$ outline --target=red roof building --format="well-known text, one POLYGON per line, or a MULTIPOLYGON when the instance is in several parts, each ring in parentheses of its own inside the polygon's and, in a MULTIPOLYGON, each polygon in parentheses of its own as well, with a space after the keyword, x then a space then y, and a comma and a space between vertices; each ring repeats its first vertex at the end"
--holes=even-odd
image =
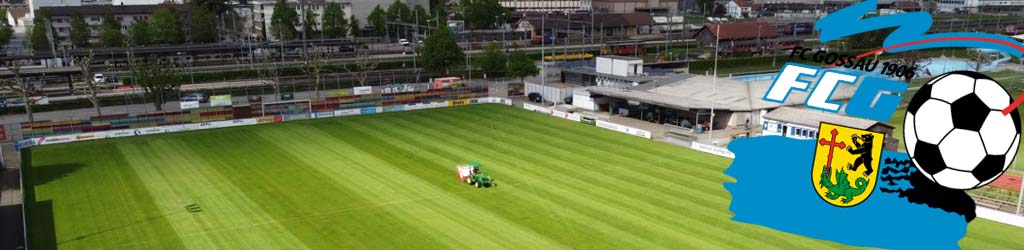
POLYGON ((705 47, 714 48, 717 39, 720 52, 728 54, 736 52, 758 52, 765 49, 793 47, 800 42, 796 41, 786 40, 780 39, 779 33, 774 29, 770 23, 764 22, 739 22, 735 23, 715 23, 707 24, 697 32, 693 37, 705 47))

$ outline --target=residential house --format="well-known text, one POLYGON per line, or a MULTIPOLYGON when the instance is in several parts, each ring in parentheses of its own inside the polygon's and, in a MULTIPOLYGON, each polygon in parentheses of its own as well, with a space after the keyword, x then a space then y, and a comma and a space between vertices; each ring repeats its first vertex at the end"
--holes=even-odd
POLYGON ((40 10, 45 10, 50 16, 50 24, 55 31, 54 36, 56 45, 58 49, 62 48, 71 49, 72 45, 70 38, 72 29, 71 24, 73 15, 81 15, 89 26, 91 35, 90 42, 94 43, 98 43, 99 35, 103 17, 107 14, 112 14, 116 20, 120 25, 122 33, 127 34, 129 27, 136 22, 149 20, 153 12, 165 7, 175 9, 178 14, 184 16, 179 20, 187 20, 187 16, 191 11, 191 5, 179 4, 162 4, 158 5, 101 5, 79 6, 45 7, 41 7, 40 10))

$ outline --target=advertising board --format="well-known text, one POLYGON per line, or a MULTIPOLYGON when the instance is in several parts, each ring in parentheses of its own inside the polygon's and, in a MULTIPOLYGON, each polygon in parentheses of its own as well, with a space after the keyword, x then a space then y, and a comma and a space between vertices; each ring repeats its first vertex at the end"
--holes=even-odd
POLYGON ((226 95, 216 95, 210 96, 210 106, 231 106, 232 104, 232 98, 230 94, 226 95))
POLYGON ((198 108, 201 106, 200 105, 199 101, 183 101, 179 103, 180 105, 180 109, 191 109, 198 108))
POLYGON ((364 86, 360 87, 354 87, 353 90, 354 95, 363 95, 372 94, 372 87, 370 86, 364 86))

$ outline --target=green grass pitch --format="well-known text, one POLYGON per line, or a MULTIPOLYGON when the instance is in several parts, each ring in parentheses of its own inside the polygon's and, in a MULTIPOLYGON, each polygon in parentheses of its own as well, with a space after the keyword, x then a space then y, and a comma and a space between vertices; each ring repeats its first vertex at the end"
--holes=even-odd
MULTIPOLYGON (((732 179, 722 173, 731 161, 678 147, 500 105, 470 106, 296 122, 45 146, 31 149, 31 166, 26 172, 30 248, 37 249, 527 249, 829 249, 847 246, 730 221, 729 196, 721 184, 732 179), (495 177, 499 187, 480 190, 456 180, 455 164, 480 161, 483 170, 495 177)), ((1024 230, 980 219, 972 223, 962 246, 969 249, 1024 249, 1024 230)))

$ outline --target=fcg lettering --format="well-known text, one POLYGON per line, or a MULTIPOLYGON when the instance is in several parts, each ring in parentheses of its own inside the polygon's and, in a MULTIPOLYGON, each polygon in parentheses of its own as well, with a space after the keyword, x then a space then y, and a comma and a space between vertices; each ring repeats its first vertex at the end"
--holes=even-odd
POLYGON ((847 105, 845 110, 847 115, 885 122, 889 120, 897 108, 902 98, 897 93, 901 94, 906 91, 908 84, 881 78, 863 76, 832 69, 823 70, 817 67, 788 62, 782 69, 762 99, 771 102, 784 103, 788 97, 791 91, 802 91, 807 92, 811 85, 815 85, 805 101, 805 107, 835 113, 842 109, 842 104, 830 100, 832 95, 839 84, 847 84, 854 85, 859 78, 863 78, 860 85, 854 93, 847 105), (808 78, 816 79, 816 84, 802 79, 808 78))

